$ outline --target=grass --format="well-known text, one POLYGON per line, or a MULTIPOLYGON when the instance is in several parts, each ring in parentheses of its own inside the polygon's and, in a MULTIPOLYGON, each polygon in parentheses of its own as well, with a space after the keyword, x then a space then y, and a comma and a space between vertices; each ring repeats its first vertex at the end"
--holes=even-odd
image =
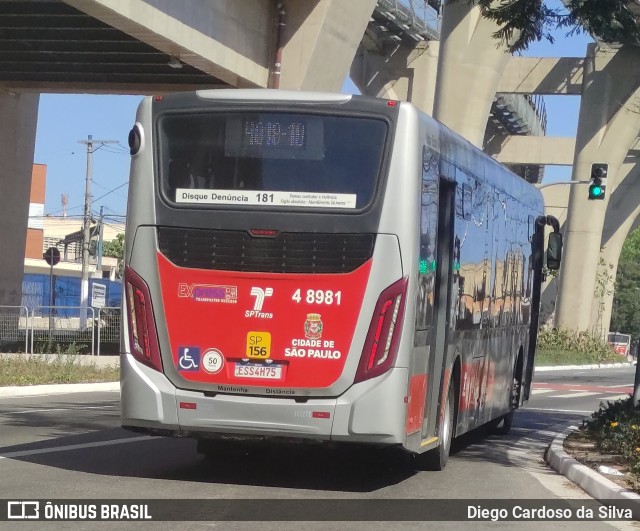
POLYGON ((561 329, 545 327, 539 330, 536 357, 536 365, 542 366, 559 365, 577 365, 626 361, 626 358, 616 354, 613 350, 601 337, 584 332, 577 332, 561 329))
POLYGON ((536 366, 550 366, 573 365, 585 365, 601 363, 626 362, 626 358, 616 354, 612 351, 610 355, 606 356, 600 353, 588 352, 584 352, 573 350, 569 350, 558 348, 538 348, 536 354, 536 366))
POLYGON ((87 383, 104 382, 112 382, 119 380, 119 368, 109 367, 99 367, 94 363, 80 363, 80 359, 76 356, 64 354, 44 354, 39 355, 12 357, 0 357, 0 386, 21 386, 47 384, 87 383))

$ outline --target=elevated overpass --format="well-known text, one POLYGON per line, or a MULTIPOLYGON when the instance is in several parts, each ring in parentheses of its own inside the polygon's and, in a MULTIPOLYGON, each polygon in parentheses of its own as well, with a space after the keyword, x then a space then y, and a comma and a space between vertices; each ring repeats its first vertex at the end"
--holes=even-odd
POLYGON ((560 289, 567 303, 563 312, 570 327, 582 327, 597 309, 592 294, 601 250, 609 263, 616 265, 621 243, 639 215, 640 188, 627 185, 635 175, 635 159, 627 157, 640 129, 640 114, 632 103, 640 94, 636 81, 628 74, 640 68, 638 51, 627 47, 591 48, 587 57, 552 59, 511 57, 491 39, 496 28, 476 14, 466 1, 449 4, 440 27, 432 15, 415 16, 418 0, 312 0, 306 3, 292 0, 253 0, 251 9, 234 0, 185 1, 159 0, 0 0, 0 114, 0 155, 4 163, 0 170, 0 183, 13 193, 0 195, 0 224, 4 246, 0 258, 0 305, 19 303, 29 190, 39 92, 97 92, 145 94, 196 88, 278 86, 291 89, 339 91, 349 71, 363 93, 408 99, 507 164, 527 166, 515 169, 532 182, 539 182, 541 173, 527 169, 549 163, 574 163, 574 180, 586 180, 592 162, 608 162, 610 167, 607 199, 598 205, 585 205, 578 186, 569 204, 566 266, 570 282, 560 289), (578 139, 545 138, 545 112, 535 94, 583 94, 578 139), (606 224, 622 211, 628 215, 610 226, 606 224))
MULTIPOLYGON (((426 3, 409 0, 378 0, 358 50, 350 72, 352 80, 363 94, 414 101, 416 105, 429 114, 433 114, 436 68, 431 68, 428 74, 432 79, 425 79, 425 75, 416 73, 421 67, 413 64, 417 56, 428 55, 435 47, 434 55, 437 59, 437 45, 440 38, 440 16, 438 11, 426 3), (414 98, 415 85, 421 86, 419 90, 432 92, 426 97, 414 98)), ((509 136, 531 135, 542 136, 546 134, 547 119, 543 97, 525 94, 497 93, 494 97, 484 135, 483 147, 509 136)), ((540 183, 544 174, 544 165, 506 163, 512 170, 530 182, 540 183)))

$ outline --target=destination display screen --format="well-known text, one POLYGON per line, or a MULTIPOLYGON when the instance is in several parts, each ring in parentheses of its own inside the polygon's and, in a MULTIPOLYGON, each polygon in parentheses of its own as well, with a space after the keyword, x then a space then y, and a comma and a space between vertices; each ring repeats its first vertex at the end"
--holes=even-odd
POLYGON ((232 116, 227 119, 225 142, 225 155, 230 156, 269 158, 293 158, 307 160, 316 160, 321 158, 324 152, 322 119, 312 115, 270 114, 232 116))

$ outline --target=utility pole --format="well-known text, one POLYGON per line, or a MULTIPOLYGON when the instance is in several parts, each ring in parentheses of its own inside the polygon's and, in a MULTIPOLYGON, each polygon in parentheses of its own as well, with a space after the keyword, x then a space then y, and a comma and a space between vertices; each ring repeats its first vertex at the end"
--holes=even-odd
POLYGON ((100 209, 99 226, 99 230, 98 243, 96 251, 97 257, 97 268, 101 273, 102 271, 103 243, 104 233, 103 214, 103 210, 104 206, 101 206, 100 209))
POLYGON ((81 286, 81 300, 80 323, 81 328, 85 328, 87 319, 89 292, 88 294, 90 233, 91 211, 91 195, 92 163, 93 153, 105 144, 114 144, 119 142, 116 140, 93 140, 92 135, 88 135, 87 140, 77 141, 87 145, 87 156, 85 186, 85 196, 83 222, 81 286), (98 148, 94 148, 94 144, 99 144, 98 148))

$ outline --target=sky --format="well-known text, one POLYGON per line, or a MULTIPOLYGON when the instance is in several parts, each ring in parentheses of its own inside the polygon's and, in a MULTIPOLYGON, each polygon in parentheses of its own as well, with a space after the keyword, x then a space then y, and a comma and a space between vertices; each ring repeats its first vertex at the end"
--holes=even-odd
MULTIPOLYGON (((83 215, 87 159, 87 137, 92 134, 94 145, 91 191, 93 212, 96 219, 102 206, 106 222, 124 221, 129 167, 127 136, 135 120, 135 113, 142 96, 100 95, 41 94, 39 109, 34 162, 47 165, 47 183, 45 207, 45 215, 62 216, 62 194, 68 195, 67 217, 79 217, 83 215), (98 140, 118 141, 118 144, 109 143, 99 147, 98 140)), ((545 101, 548 117, 548 136, 576 136, 580 96, 546 96, 545 101)), ((583 57, 591 38, 583 34, 567 37, 565 30, 555 32, 555 43, 551 44, 545 40, 531 45, 523 55, 530 56, 552 56, 583 57)), ((544 183, 571 179, 570 167, 546 167, 544 183)), ((348 78, 341 90, 348 93, 358 93, 355 87, 348 78)))

